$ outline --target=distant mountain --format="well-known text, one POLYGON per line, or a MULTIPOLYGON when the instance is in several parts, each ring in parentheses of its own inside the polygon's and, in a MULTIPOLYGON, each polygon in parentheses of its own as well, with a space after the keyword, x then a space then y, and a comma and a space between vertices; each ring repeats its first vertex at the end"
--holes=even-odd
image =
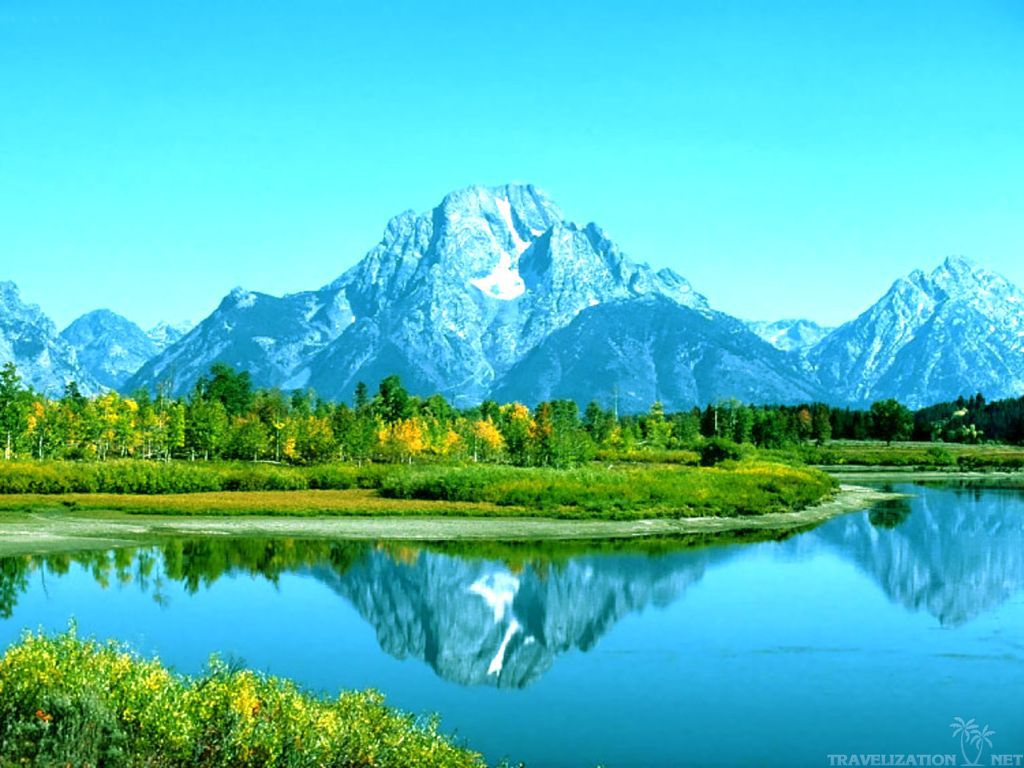
POLYGON ((435 209, 419 216, 409 210, 391 220, 380 243, 349 271, 323 289, 278 297, 236 289, 186 337, 143 367, 128 386, 170 383, 173 392, 183 392, 216 360, 249 369, 258 385, 291 388, 311 386, 327 397, 348 398, 360 379, 370 383, 397 372, 414 392, 441 392, 460 404, 476 402, 490 394, 495 382, 552 333, 568 325, 580 312, 603 303, 657 295, 677 305, 708 313, 707 301, 684 279, 670 270, 657 271, 629 260, 594 223, 581 227, 564 221, 559 208, 536 187, 513 185, 495 188, 473 187, 450 194, 435 209))
POLYGON ((855 407, 894 396, 913 408, 982 391, 990 400, 1024 394, 1024 293, 1003 277, 953 257, 928 274, 918 270, 897 281, 877 303, 859 317, 833 330, 801 319, 746 323, 717 311, 678 273, 634 262, 595 224, 572 224, 543 192, 529 184, 469 188, 451 193, 427 213, 403 212, 388 223, 381 241, 347 272, 321 288, 280 297, 236 288, 195 328, 162 324, 147 333, 111 312, 95 311, 76 321, 58 339, 39 308, 23 306, 12 283, 4 291, 0 356, 18 360, 26 378, 56 392, 72 377, 88 391, 106 386, 128 391, 141 387, 184 395, 215 361, 249 371, 257 387, 312 388, 328 399, 349 400, 359 380, 372 385, 396 373, 414 394, 441 393, 457 405, 468 406, 490 397, 534 402, 556 396, 618 405, 624 413, 646 408, 657 399, 673 410, 729 397, 756 403, 788 403, 818 399, 855 407))
POLYGON ((793 358, 774 348, 746 328, 742 322, 721 313, 696 311, 656 295, 642 299, 609 303, 584 310, 568 326, 549 335, 501 380, 493 395, 500 401, 517 400, 530 403, 556 398, 574 399, 583 404, 592 398, 609 408, 615 403, 622 412, 646 410, 654 401, 661 401, 669 411, 734 397, 748 403, 789 403, 816 400, 822 396, 793 358))
POLYGON ((778 349, 789 352, 801 352, 811 349, 834 329, 821 326, 812 321, 804 319, 785 319, 776 321, 746 321, 747 327, 761 338, 778 349))
POLYGON ((1018 396, 1024 393, 1024 292, 999 275, 980 268, 964 258, 950 258, 930 273, 918 270, 896 281, 882 298, 859 317, 838 328, 809 351, 808 360, 816 371, 823 388, 833 400, 861 404, 893 396, 913 408, 982 391, 990 399, 1018 396))
POLYGON ((100 309, 88 313, 78 318, 61 332, 61 336, 76 352, 81 366, 103 387, 117 389, 148 360, 160 351, 153 340, 134 323, 120 315, 105 309, 100 309))
POLYGON ((162 351, 184 337, 192 328, 193 324, 189 322, 171 323, 165 322, 161 322, 146 332, 146 335, 155 346, 158 352, 162 351))
POLYGON ((14 362, 23 381, 34 389, 49 395, 60 395, 68 382, 75 381, 83 393, 90 394, 99 390, 99 385, 80 365, 74 350, 57 332, 55 325, 38 306, 24 303, 16 284, 3 280, 0 284, 0 364, 14 362))

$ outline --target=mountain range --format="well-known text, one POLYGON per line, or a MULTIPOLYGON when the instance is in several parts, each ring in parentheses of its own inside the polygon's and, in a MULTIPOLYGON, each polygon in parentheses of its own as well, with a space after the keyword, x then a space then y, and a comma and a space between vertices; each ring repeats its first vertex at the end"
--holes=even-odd
POLYGON ((928 274, 918 270, 899 280, 865 313, 834 330, 803 319, 747 323, 716 310, 680 274, 633 261, 595 224, 570 223, 547 195, 530 184, 460 189, 423 214, 407 211, 389 221, 380 242, 342 276, 317 289, 278 297, 236 287, 193 329, 164 324, 147 332, 107 309, 88 313, 60 333, 38 307, 24 304, 13 283, 0 283, 0 362, 14 360, 29 385, 52 394, 74 379, 84 392, 145 387, 183 394, 218 360, 249 371, 257 385, 287 389, 311 387, 328 398, 349 399, 358 381, 370 384, 396 372, 412 392, 442 394, 460 406, 491 398, 534 402, 552 398, 595 399, 626 412, 645 409, 657 399, 671 410, 733 397, 751 403, 788 403, 817 400, 856 406, 892 396, 914 407, 981 391, 991 399, 1024 394, 1024 294, 1004 278, 961 258, 949 258, 928 274))

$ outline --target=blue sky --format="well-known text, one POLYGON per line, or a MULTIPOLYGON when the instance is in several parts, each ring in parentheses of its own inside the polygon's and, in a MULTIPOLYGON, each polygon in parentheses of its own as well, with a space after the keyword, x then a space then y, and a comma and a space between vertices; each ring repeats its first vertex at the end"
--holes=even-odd
POLYGON ((343 2, 339 0, 106 1, 99 3, 0 0, 0 279, 13 279, 61 325, 87 309, 105 305, 141 323, 203 317, 235 284, 276 294, 317 287, 336 277, 378 240, 388 217, 404 209, 428 210, 450 190, 474 183, 533 182, 547 190, 574 221, 596 221, 635 259, 678 270, 719 309, 754 319, 797 315, 836 324, 864 310, 900 274, 962 253, 1024 285, 1024 5, 1016 0, 775 2, 343 2))

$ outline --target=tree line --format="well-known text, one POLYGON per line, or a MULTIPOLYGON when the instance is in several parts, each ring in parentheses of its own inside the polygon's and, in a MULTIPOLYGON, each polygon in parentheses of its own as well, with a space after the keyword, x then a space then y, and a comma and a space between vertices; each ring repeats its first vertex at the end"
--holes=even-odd
POLYGON ((868 409, 836 408, 820 402, 796 406, 752 406, 730 401, 669 413, 657 402, 643 414, 619 415, 594 401, 581 411, 573 400, 552 400, 529 408, 523 404, 486 401, 472 408, 457 409, 439 394, 424 398, 410 394, 395 375, 382 380, 373 394, 363 382, 357 385, 352 404, 322 400, 310 390, 255 389, 248 373, 216 363, 186 397, 174 398, 141 390, 126 396, 112 391, 88 398, 71 382, 59 398, 46 397, 24 386, 13 363, 0 367, 0 437, 5 458, 98 459, 116 458, 275 461, 309 465, 334 460, 408 462, 427 458, 509 463, 521 466, 567 466, 590 459, 602 451, 626 452, 693 449, 711 437, 770 449, 812 441, 822 444, 834 439, 927 440, 974 442, 985 440, 1024 442, 1024 398, 987 403, 981 395, 912 412, 894 400, 876 402, 868 409))

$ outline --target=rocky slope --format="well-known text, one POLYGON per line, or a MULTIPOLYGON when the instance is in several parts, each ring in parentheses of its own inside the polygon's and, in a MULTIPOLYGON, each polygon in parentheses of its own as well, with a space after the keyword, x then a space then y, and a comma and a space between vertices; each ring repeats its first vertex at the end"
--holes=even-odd
POLYGON ((152 339, 133 322, 109 310, 102 309, 90 312, 78 318, 61 332, 61 336, 76 352, 79 363, 92 378, 105 388, 118 389, 147 361, 158 353, 159 349, 152 339))
POLYGON ((1024 395, 1024 292, 999 275, 983 269, 962 258, 950 258, 930 273, 918 270, 896 281, 882 298, 859 317, 841 326, 810 350, 808 357, 823 387, 835 400, 863 404, 893 396, 913 408, 982 391, 990 399, 1024 395))
POLYGON ((23 381, 36 390, 52 396, 60 395, 68 382, 75 381, 83 393, 90 394, 98 391, 101 387, 81 366, 74 350, 58 333, 54 324, 38 306, 23 302, 17 287, 13 282, 3 281, 0 285, 0 364, 14 362, 23 381))
POLYGON ((556 398, 574 399, 583 404, 592 399, 626 413, 644 410, 658 400, 670 411, 733 397, 747 403, 770 403, 817 400, 822 396, 793 358, 767 344, 734 318, 714 312, 698 312, 661 297, 653 296, 641 300, 621 301, 590 308, 579 314, 570 325, 551 334, 504 377, 493 393, 499 401, 519 400, 530 403, 556 398))
POLYGON ((804 319, 785 319, 776 321, 747 321, 746 326, 766 342, 783 351, 790 352, 803 352, 809 350, 835 329, 824 327, 812 321, 804 319))
MULTIPOLYGON (((150 362, 129 382, 133 386, 171 382, 173 391, 182 392, 217 359, 250 370, 257 384, 290 388, 311 386, 327 397, 348 398, 359 380, 372 384, 387 375, 397 372, 414 392, 440 392, 460 404, 470 404, 513 386, 513 369, 543 343, 550 350, 555 336, 582 314, 608 303, 623 304, 651 296, 704 319, 704 326, 722 325, 716 336, 740 339, 721 359, 756 357, 728 373, 728 385, 715 390, 727 395, 767 392, 765 397, 793 401, 814 389, 804 381, 792 383, 792 372, 771 352, 769 363, 759 359, 768 349, 738 322, 710 310, 706 300, 676 273, 632 262, 594 223, 582 227, 565 221, 558 207, 536 187, 512 185, 494 188, 473 187, 450 194, 432 211, 419 215, 408 211, 391 220, 380 243, 349 271, 322 289, 278 298, 237 289, 187 337, 150 362), (748 370, 775 369, 770 385, 746 380, 748 370)), ((667 371, 686 363, 665 359, 656 362, 667 371)), ((678 388, 700 397, 700 387, 678 388)), ((696 403, 678 399, 680 405, 696 403)))

